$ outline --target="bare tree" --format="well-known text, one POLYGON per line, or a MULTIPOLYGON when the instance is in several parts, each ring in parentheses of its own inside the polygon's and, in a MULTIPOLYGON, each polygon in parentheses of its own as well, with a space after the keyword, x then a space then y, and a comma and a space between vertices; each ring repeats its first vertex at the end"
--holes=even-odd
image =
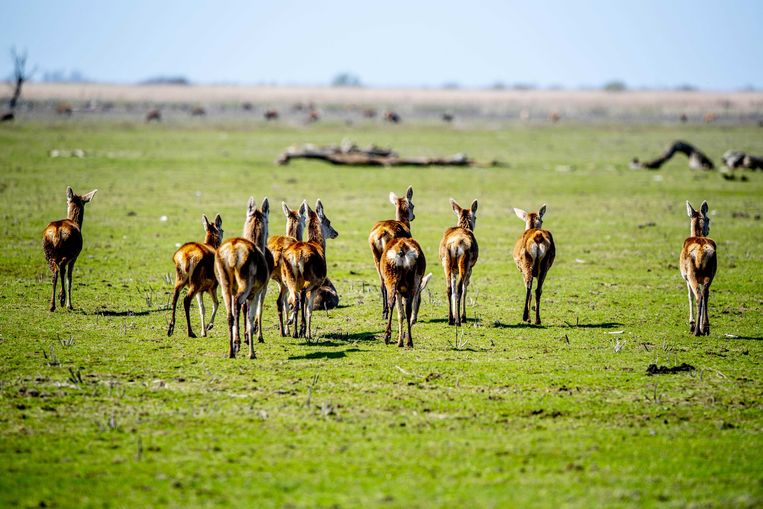
POLYGON ((21 95, 21 93, 24 82, 29 80, 34 73, 36 69, 29 71, 27 69, 27 52, 18 53, 15 47, 11 47, 11 57, 14 64, 13 83, 14 91, 9 103, 9 108, 12 112, 15 108, 21 95))

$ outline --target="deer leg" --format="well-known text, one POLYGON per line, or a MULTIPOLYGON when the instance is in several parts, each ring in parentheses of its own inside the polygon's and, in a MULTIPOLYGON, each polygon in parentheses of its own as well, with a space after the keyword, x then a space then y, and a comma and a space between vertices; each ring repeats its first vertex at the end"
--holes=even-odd
POLYGON ((267 291, 267 284, 262 287, 257 300, 256 316, 257 334, 257 339, 259 343, 264 343, 262 327, 262 315, 264 306, 264 302, 267 291))
POLYGON ((462 296, 463 286, 463 281, 460 277, 456 279, 453 299, 454 303, 453 302, 455 325, 457 326, 461 326, 461 317, 460 313, 462 296))
POLYGON ((461 299, 462 299, 462 307, 461 322, 465 324, 467 320, 466 316, 467 294, 468 283, 468 279, 466 276, 463 281, 463 287, 461 299))
POLYGON ((50 310, 51 312, 55 311, 56 307, 56 289, 58 278, 59 272, 56 266, 51 262, 52 280, 52 293, 50 305, 50 310))
POLYGON ((65 304, 65 299, 66 293, 65 289, 66 275, 66 263, 62 263, 59 267, 59 271, 61 282, 61 286, 59 294, 59 304, 63 307, 65 304))
POLYGON ((292 305, 291 315, 293 323, 294 329, 292 333, 293 338, 299 338, 299 316, 301 304, 300 299, 301 293, 294 291, 290 299, 292 302, 291 307, 292 305))
POLYGON ((389 344, 391 337, 392 318, 392 314, 393 308, 395 304, 395 292, 393 289, 391 292, 387 292, 388 297, 387 300, 387 314, 386 312, 387 320, 387 324, 384 336, 385 345, 389 344), (389 293, 393 294, 390 297, 389 293))
POLYGON ((704 309, 703 304, 703 290, 701 286, 695 289, 695 299, 697 311, 697 317, 695 326, 693 332, 695 336, 701 336, 703 333, 703 319, 704 321, 703 313, 704 309))
POLYGON ((71 301, 72 281, 73 274, 73 270, 76 260, 70 263, 68 268, 67 277, 67 291, 66 306, 69 310, 73 309, 71 301))
POLYGON ((526 297, 524 305, 522 320, 525 322, 530 322, 529 314, 531 302, 532 278, 532 274, 528 277, 525 277, 526 293, 526 297))
POLYGON ((412 322, 411 324, 412 306, 413 303, 411 298, 405 298, 405 315, 407 326, 407 341, 406 348, 413 348, 413 345, 411 331, 412 322))
POLYGON ((318 292, 318 287, 311 289, 309 294, 309 298, 303 307, 305 308, 305 312, 307 316, 307 339, 310 340, 312 339, 312 331, 311 333, 313 310, 313 304, 318 292))
POLYGON ((376 255, 374 258, 376 268, 380 283, 380 288, 382 307, 382 319, 387 319, 388 315, 388 298, 386 286, 381 272, 379 258, 378 260, 376 255))
POLYGON ((693 298, 693 293, 692 288, 690 284, 687 279, 688 306, 689 304, 689 318, 690 332, 694 333, 695 326, 695 322, 693 314, 693 309, 694 305, 693 298))
POLYGON ((185 314, 187 325, 188 336, 192 338, 196 337, 192 330, 190 319, 190 307, 193 296, 191 292, 189 291, 184 298, 183 302, 185 314))
POLYGON ((212 313, 209 322, 206 327, 206 331, 210 331, 213 328, 214 322, 219 305, 217 294, 217 288, 209 291, 213 304, 212 313))
POLYGON ((703 305, 703 314, 704 334, 709 336, 710 332, 710 325, 708 313, 709 284, 705 284, 703 288, 703 297, 702 301, 703 305))
POLYGON ((307 292, 303 289, 300 293, 300 310, 301 322, 299 328, 299 337, 306 337, 307 331, 306 317, 306 313, 309 311, 306 304, 307 300, 306 296, 307 292))
MULTIPOLYGON (((403 297, 399 296, 396 300, 397 313, 398 323, 398 342, 397 347, 404 347, 404 333, 403 328, 404 312, 403 305, 404 307, 403 297)), ((390 316, 391 314, 391 308, 390 310, 390 316)))
POLYGON ((542 291, 542 289, 546 275, 546 272, 540 272, 538 276, 537 286, 535 292, 536 306, 536 316, 535 325, 541 325, 540 312, 540 306, 542 291))
POLYGON ((279 283, 279 294, 276 302, 278 315, 280 336, 284 338, 287 334, 284 324, 284 305, 285 289, 283 284, 279 283))
POLYGON ((207 337, 207 328, 205 322, 205 308, 203 302, 203 292, 199 292, 196 294, 196 298, 199 309, 200 315, 201 333, 202 337, 207 337))
POLYGON ((171 320, 168 327, 167 334, 168 337, 172 335, 174 331, 176 316, 176 307, 178 298, 181 290, 184 285, 184 282, 176 280, 173 294, 172 305, 172 311, 171 320))
POLYGON ((455 323, 453 311, 453 283, 451 275, 446 268, 445 274, 446 284, 446 291, 448 303, 448 325, 454 325, 455 323))

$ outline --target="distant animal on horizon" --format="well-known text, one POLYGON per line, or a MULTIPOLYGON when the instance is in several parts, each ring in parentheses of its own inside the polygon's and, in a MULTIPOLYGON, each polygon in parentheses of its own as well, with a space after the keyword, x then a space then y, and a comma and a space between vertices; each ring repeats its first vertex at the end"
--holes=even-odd
POLYGON ((687 213, 690 219, 690 235, 684 242, 679 258, 679 266, 681 275, 687 284, 689 307, 689 320, 690 330, 695 336, 710 335, 710 324, 708 314, 708 307, 709 289, 717 270, 717 252, 716 243, 708 237, 710 221, 707 202, 703 201, 699 211, 695 210, 687 200, 686 205, 687 213), (696 303, 697 317, 695 324, 693 308, 696 303))
POLYGON ((153 121, 160 122, 162 119, 161 111, 158 109, 150 109, 146 114, 146 115, 145 119, 147 123, 153 121))
POLYGON ((15 118, 15 113, 12 111, 7 111, 2 113, 2 116, 0 116, 0 122, 9 122, 14 120, 15 118))
POLYGON ((50 312, 56 311, 56 288, 58 276, 60 275, 61 287, 59 298, 60 305, 72 310, 71 295, 72 276, 75 263, 83 247, 82 229, 85 205, 90 202, 96 193, 96 189, 82 196, 75 194, 71 187, 67 187, 66 191, 67 205, 67 218, 49 223, 43 232, 42 245, 46 260, 53 275, 52 280, 52 294, 50 304, 50 312))
POLYGON ((204 108, 200 106, 196 106, 191 109, 191 116, 197 116, 201 117, 206 116, 207 112, 206 112, 205 108, 204 108))
POLYGON ((517 267, 522 274, 526 290, 526 296, 523 310, 522 321, 530 322, 531 296, 533 278, 537 278, 537 286, 535 292, 535 309, 536 313, 535 324, 541 325, 540 310, 540 304, 543 285, 548 272, 554 262, 555 254, 555 246, 553 238, 550 232, 542 228, 542 220, 546 210, 545 203, 537 213, 529 213, 514 207, 515 214, 525 222, 525 229, 516 242, 513 253, 513 257, 517 267))
POLYGON ((382 319, 387 319, 388 310, 386 289, 380 267, 380 260, 387 243, 394 238, 402 237, 411 238, 410 222, 415 219, 413 201, 412 203, 413 187, 409 186, 404 197, 400 198, 394 192, 390 192, 389 197, 390 202, 395 206, 395 220, 385 220, 375 223, 370 232, 368 240, 380 282, 380 286, 382 306, 382 319))
POLYGON ((264 111, 264 119, 267 121, 274 121, 279 119, 279 114, 278 110, 271 108, 264 111))
POLYGON ((478 244, 473 232, 476 224, 478 201, 474 200, 469 208, 464 209, 451 197, 450 205, 458 219, 456 227, 451 227, 445 230, 439 246, 439 256, 445 273, 446 291, 448 302, 448 324, 460 326, 466 319, 466 313, 467 291, 470 281, 472 270, 478 259, 479 253, 478 244))
POLYGON ((387 299, 386 303, 388 319, 384 337, 385 344, 389 344, 391 337, 392 311, 396 303, 398 318, 398 347, 412 348, 413 344, 411 332, 412 325, 416 323, 421 299, 421 295, 432 275, 431 273, 425 276, 426 268, 426 260, 423 250, 417 241, 408 237, 398 237, 390 240, 386 245, 381 257, 381 274, 386 292, 387 299), (402 326, 405 321, 406 327, 402 326))
POLYGON ((391 123, 397 124, 401 122, 401 118, 399 114, 393 111, 387 111, 384 115, 384 120, 391 123))
POLYGON ((259 342, 264 342, 263 336, 262 317, 264 302, 273 261, 267 248, 269 213, 269 199, 264 198, 259 209, 251 196, 247 208, 247 213, 242 236, 229 239, 223 242, 217 250, 215 257, 215 273, 220 286, 227 312, 229 343, 228 357, 234 358, 240 348, 240 317, 243 311, 245 323, 245 342, 249 344, 249 359, 255 358, 253 333, 257 333, 259 342))
POLYGON ((188 290, 183 300, 188 336, 195 339, 190 320, 190 305, 194 295, 197 299, 201 320, 201 336, 206 337, 208 331, 212 329, 218 308, 218 299, 217 294, 218 282, 214 271, 216 249, 220 246, 223 237, 222 220, 219 213, 211 224, 206 215, 202 215, 202 222, 205 232, 205 238, 204 243, 190 242, 183 244, 173 255, 176 273, 172 303, 172 314, 167 333, 168 337, 172 335, 175 327, 177 301, 181 290, 187 286, 188 290), (205 311, 203 300, 203 293, 209 293, 213 303, 213 308, 209 323, 205 325, 205 311))

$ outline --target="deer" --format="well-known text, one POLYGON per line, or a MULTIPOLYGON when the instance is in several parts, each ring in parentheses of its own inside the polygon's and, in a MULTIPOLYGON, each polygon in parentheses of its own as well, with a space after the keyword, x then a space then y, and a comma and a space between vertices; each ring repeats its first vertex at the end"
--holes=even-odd
POLYGON ((466 321, 466 297, 473 267, 477 261, 479 253, 478 244, 473 232, 476 224, 478 201, 474 200, 469 208, 463 208, 451 197, 450 204, 452 209, 457 218, 457 226, 446 229, 439 246, 439 255, 445 275, 448 304, 448 324, 459 326, 466 321))
POLYGON ((74 266, 83 246, 82 228, 85 205, 90 202, 98 190, 96 189, 84 195, 76 195, 69 185, 66 190, 67 204, 67 218, 49 223, 43 231, 42 245, 46 260, 52 273, 52 292, 50 306, 50 311, 54 312, 56 308, 56 288, 58 276, 60 275, 61 287, 59 298, 60 305, 70 310, 73 309, 71 301, 71 286, 74 266))
POLYGON ((537 213, 529 213, 521 209, 514 208, 515 214, 525 222, 525 229, 516 242, 513 253, 513 257, 517 267, 522 274, 526 289, 526 295, 522 320, 526 322, 530 322, 531 295, 533 278, 537 278, 537 286, 535 292, 536 303, 535 308, 536 313, 535 324, 540 326, 540 304, 543 284, 547 274, 553 263, 555 256, 555 245, 551 233, 547 230, 542 229, 542 219, 546 211, 545 203, 537 213))
POLYGON ((264 198, 259 209, 254 199, 250 197, 242 236, 230 239, 222 243, 218 248, 215 255, 215 273, 220 286, 227 312, 229 343, 228 358, 235 358, 240 346, 239 328, 240 318, 242 310, 246 321, 245 340, 249 345, 249 359, 257 358, 254 351, 253 331, 257 333, 258 342, 264 342, 262 331, 262 312, 273 260, 267 249, 269 210, 268 198, 264 198))
POLYGON ((288 320, 284 328, 284 311, 286 304, 286 296, 288 289, 281 276, 281 266, 283 253, 287 247, 296 242, 302 240, 305 223, 305 218, 308 205, 304 200, 298 210, 291 210, 286 203, 282 201, 282 208, 283 212, 286 217, 286 230, 285 235, 276 235, 269 238, 267 244, 274 260, 274 267, 271 273, 271 279, 276 282, 279 288, 279 295, 277 299, 277 303, 279 323, 279 328, 281 337, 285 337, 290 334, 288 320))
POLYGON ((709 289, 715 275, 717 268, 716 243, 708 237, 710 220, 707 214, 708 210, 707 201, 703 201, 699 211, 695 210, 687 200, 686 205, 687 213, 690 219, 690 235, 684 242, 679 259, 679 266, 681 275, 686 282, 688 291, 690 331, 696 336, 709 335, 710 331, 710 325, 707 310, 707 302, 709 295, 709 289), (696 304, 697 312, 697 319, 695 324, 693 312, 693 297, 696 304))
POLYGON ((332 227, 329 219, 325 214, 322 202, 318 198, 314 212, 308 205, 306 210, 307 241, 297 241, 285 249, 282 256, 281 267, 282 279, 289 289, 288 304, 290 314, 289 322, 294 322, 293 338, 303 336, 308 340, 312 340, 312 333, 311 324, 314 301, 320 288, 326 279, 327 271, 325 252, 325 245, 326 239, 334 239, 340 234, 332 227), (302 321, 301 326, 297 327, 297 312, 301 312, 302 321))
POLYGON ((384 337, 385 346, 391 340, 392 310, 397 302, 398 322, 398 347, 414 348, 410 328, 416 323, 421 299, 421 295, 433 273, 425 275, 426 269, 426 260, 422 249, 418 242, 412 238, 399 237, 390 240, 387 244, 381 260, 381 272, 386 290, 387 299, 388 319, 384 337), (407 332, 403 328, 404 319, 407 327, 407 332))
POLYGON ((213 328, 214 321, 218 308, 218 300, 217 293, 218 283, 215 273, 215 254, 223 239, 222 217, 218 214, 212 224, 206 215, 202 215, 202 222, 205 232, 205 238, 204 243, 190 242, 183 244, 174 254, 172 259, 175 265, 176 276, 172 302, 172 315, 167 332, 168 337, 172 335, 175 328, 177 300, 182 289, 187 286, 188 290, 183 302, 187 326, 188 337, 194 338, 198 337, 193 332, 190 320, 190 306, 194 296, 197 298, 201 320, 201 336, 206 337, 208 332, 213 328), (209 293, 213 303, 213 308, 209 323, 205 325, 205 311, 203 300, 203 293, 209 293))
POLYGON ((395 206, 396 212, 395 220, 385 220, 375 223, 370 232, 368 240, 373 257, 377 273, 379 277, 382 306, 382 319, 388 319, 387 294, 380 266, 380 260, 387 243, 392 239, 400 237, 405 238, 411 238, 410 224, 415 218, 413 201, 412 203, 413 187, 409 186, 404 197, 400 198, 394 192, 390 192, 389 197, 390 202, 395 206))

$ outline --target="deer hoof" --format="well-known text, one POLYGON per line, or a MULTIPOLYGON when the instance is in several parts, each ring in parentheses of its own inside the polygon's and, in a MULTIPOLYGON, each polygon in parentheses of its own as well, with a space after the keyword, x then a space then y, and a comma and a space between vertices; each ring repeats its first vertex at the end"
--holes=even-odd
POLYGON ((190 332, 189 330, 188 337, 192 338, 196 338, 197 337, 195 333, 191 331, 190 332))
POLYGON ((256 354, 253 352, 252 351, 249 355, 249 359, 256 359, 256 354))
POLYGON ((168 337, 172 336, 172 335, 174 331, 174 324, 170 324, 168 327, 167 334, 168 337))
POLYGON ((692 332, 692 334, 695 330, 695 323, 694 321, 690 321, 689 326, 690 324, 690 332, 692 332))
POLYGON ((264 339, 265 338, 259 337, 258 339, 258 343, 263 343, 265 342, 264 339))
POLYGON ((211 323, 207 325, 205 329, 207 331, 211 331, 213 328, 213 323, 211 323))
POLYGON ((56 308, 55 304, 52 304, 49 309, 50 312, 54 312, 56 309, 56 308))

